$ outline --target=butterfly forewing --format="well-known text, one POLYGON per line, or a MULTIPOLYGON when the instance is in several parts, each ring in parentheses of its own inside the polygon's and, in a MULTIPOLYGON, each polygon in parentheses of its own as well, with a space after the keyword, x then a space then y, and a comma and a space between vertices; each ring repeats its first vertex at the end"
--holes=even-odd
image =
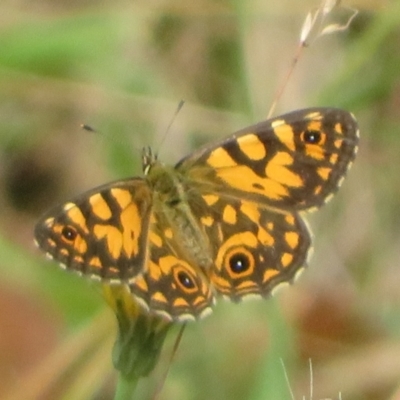
POLYGON ((223 141, 211 146, 206 146, 190 155, 177 164, 176 169, 184 172, 188 180, 192 180, 198 186, 221 193, 229 194, 238 198, 244 198, 285 210, 301 210, 320 206, 336 191, 342 180, 357 151, 358 133, 357 123, 351 114, 343 110, 328 108, 312 108, 294 112, 260 123, 237 132, 223 141))
POLYGON ((115 182, 92 190, 48 212, 37 225, 35 229, 35 239, 39 247, 65 267, 71 270, 96 278, 119 281, 128 279, 141 272, 146 262, 146 253, 151 204, 151 192, 143 179, 130 179, 123 181, 115 182))

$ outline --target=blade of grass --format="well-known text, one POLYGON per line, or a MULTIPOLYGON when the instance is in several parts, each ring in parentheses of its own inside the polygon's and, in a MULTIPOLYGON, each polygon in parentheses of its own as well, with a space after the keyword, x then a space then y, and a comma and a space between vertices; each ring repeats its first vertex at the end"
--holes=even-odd
MULTIPOLYGON (((68 339, 57 348, 45 359, 41 365, 37 367, 20 382, 14 382, 15 387, 10 390, 3 400, 35 400, 43 398, 45 393, 60 379, 68 368, 78 360, 83 353, 97 347, 103 347, 105 342, 110 340, 111 333, 114 326, 114 322, 108 311, 100 314, 95 318, 86 326, 68 339)), ((110 352, 110 347, 108 347, 108 352, 110 352)))

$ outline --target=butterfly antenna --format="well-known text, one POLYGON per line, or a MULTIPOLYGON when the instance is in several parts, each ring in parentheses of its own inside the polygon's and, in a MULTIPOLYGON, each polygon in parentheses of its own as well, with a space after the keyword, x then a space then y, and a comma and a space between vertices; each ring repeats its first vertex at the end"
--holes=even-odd
MULTIPOLYGON (((88 132, 97 133, 103 133, 95 128, 90 125, 82 123, 80 126, 80 128, 88 132)), ((135 151, 142 154, 142 160, 143 158, 144 149, 143 147, 139 147, 135 145, 133 147, 135 151)), ((114 142, 112 143, 118 143, 118 139, 117 141, 114 137, 115 136, 111 137, 111 135, 107 135, 108 138, 112 138, 110 139, 114 142)))
POLYGON ((185 100, 181 99, 171 119, 163 136, 158 146, 158 148, 156 152, 155 153, 157 157, 159 152, 159 151, 163 144, 165 140, 169 133, 170 129, 176 118, 178 114, 182 108, 185 102, 185 100))
POLYGON ((180 343, 187 323, 183 323, 179 331, 177 336, 170 356, 169 359, 168 365, 163 377, 160 382, 154 394, 153 400, 157 400, 158 397, 164 385, 168 375, 171 366, 178 349, 180 343))
POLYGON ((82 129, 86 131, 91 132, 97 133, 98 131, 96 129, 89 125, 85 124, 82 124, 80 125, 81 129, 82 129))

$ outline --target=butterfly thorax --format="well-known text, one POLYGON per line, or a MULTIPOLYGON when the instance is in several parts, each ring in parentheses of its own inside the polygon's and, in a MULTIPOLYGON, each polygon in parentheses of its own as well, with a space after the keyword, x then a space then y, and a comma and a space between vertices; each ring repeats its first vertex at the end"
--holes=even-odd
POLYGON ((197 266, 208 269, 212 264, 213 260, 209 240, 199 220, 195 215, 190 205, 192 201, 193 193, 188 191, 184 175, 171 166, 167 166, 155 160, 148 170, 146 177, 147 182, 152 190, 153 197, 152 201, 154 214, 157 227, 155 227, 163 237, 166 243, 172 242, 178 244, 179 249, 185 257, 197 266))

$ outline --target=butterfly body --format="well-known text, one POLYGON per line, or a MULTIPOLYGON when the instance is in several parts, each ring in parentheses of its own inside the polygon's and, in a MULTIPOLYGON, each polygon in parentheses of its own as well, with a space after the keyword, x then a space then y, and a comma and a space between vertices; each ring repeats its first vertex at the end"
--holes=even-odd
POLYGON ((199 201, 199 191, 192 188, 185 180, 185 176, 173 167, 164 165, 158 162, 154 162, 149 166, 145 179, 153 195, 153 214, 158 218, 155 229, 159 226, 167 227, 165 230, 160 232, 163 242, 179 253, 192 264, 204 269, 208 269, 214 261, 210 254, 210 241, 203 228, 200 221, 196 217, 190 205, 199 201))
POLYGON ((241 130, 218 143, 205 146, 184 158, 174 167, 162 164, 147 149, 143 155, 144 177, 114 182, 92 190, 52 210, 43 217, 36 227, 35 237, 39 247, 67 268, 88 276, 114 283, 128 285, 132 294, 147 309, 173 320, 195 319, 209 312, 218 294, 237 302, 247 296, 267 296, 281 284, 291 282, 306 264, 311 246, 310 234, 302 212, 317 208, 327 201, 337 189, 356 154, 358 138, 358 128, 353 116, 346 111, 327 108, 315 108, 296 111, 241 130))

